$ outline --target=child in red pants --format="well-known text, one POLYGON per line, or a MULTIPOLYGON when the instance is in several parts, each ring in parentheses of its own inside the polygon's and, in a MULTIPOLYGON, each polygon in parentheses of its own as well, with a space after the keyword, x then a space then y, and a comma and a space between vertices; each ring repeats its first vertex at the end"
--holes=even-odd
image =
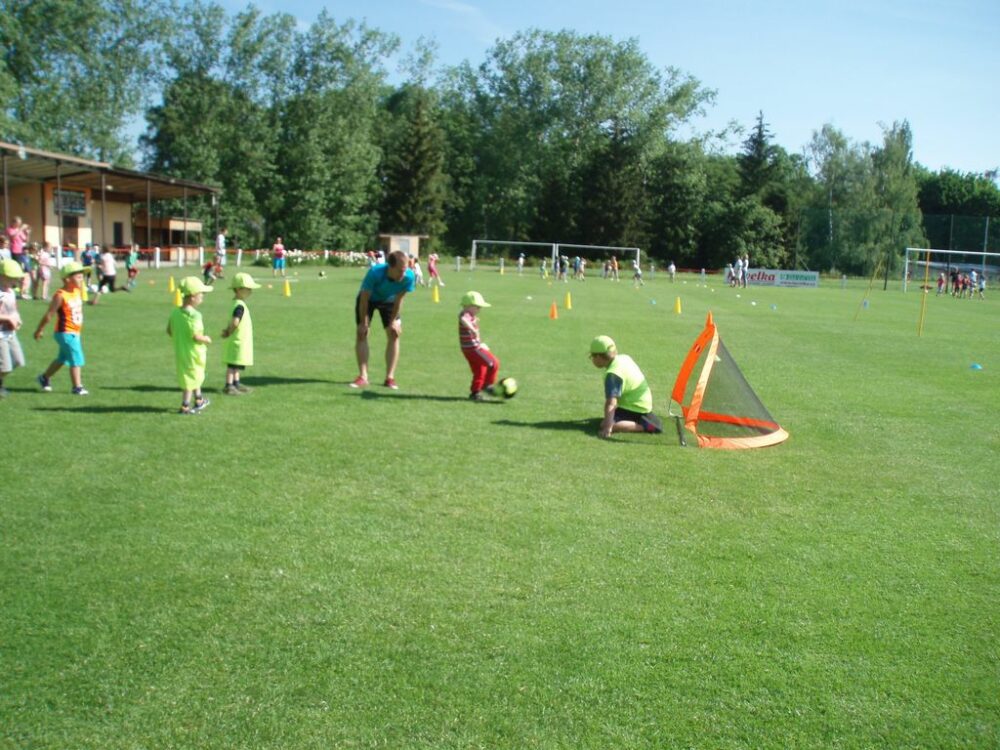
POLYGON ((461 302, 462 310, 459 316, 459 339, 462 352, 469 364, 472 371, 472 379, 469 399, 475 401, 485 401, 485 394, 493 395, 493 386, 497 379, 500 364, 498 359, 480 339, 478 313, 481 308, 490 307, 479 292, 470 291, 463 296, 461 302))

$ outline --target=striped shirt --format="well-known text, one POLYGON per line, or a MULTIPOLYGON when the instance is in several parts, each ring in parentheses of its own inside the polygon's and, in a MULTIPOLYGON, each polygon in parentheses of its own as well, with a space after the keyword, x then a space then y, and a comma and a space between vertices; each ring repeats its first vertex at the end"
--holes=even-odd
POLYGON ((479 322, 477 317, 467 310, 462 310, 459 316, 459 338, 461 350, 476 350, 481 348, 482 344, 479 334, 479 322))

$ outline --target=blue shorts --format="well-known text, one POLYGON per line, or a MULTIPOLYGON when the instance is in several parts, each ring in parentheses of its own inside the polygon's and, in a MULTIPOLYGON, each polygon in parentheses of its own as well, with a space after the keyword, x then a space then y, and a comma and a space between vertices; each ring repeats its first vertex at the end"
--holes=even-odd
POLYGON ((285 269, 286 262, 284 258, 275 258, 273 261, 273 268, 276 270, 281 270, 285 269))
POLYGON ((59 346, 59 350, 57 359, 63 366, 77 367, 81 367, 85 365, 85 360, 81 343, 80 335, 75 333, 55 333, 54 338, 59 346))

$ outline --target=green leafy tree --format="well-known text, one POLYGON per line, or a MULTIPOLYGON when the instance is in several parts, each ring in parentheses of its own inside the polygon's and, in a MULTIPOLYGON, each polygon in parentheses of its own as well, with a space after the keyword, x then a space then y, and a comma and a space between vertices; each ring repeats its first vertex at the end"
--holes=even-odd
POLYGON ((282 208, 273 225, 285 236, 298 236, 301 246, 362 249, 374 240, 378 227, 378 207, 382 193, 377 174, 382 152, 378 145, 377 121, 384 76, 380 63, 398 47, 397 39, 351 21, 338 25, 324 10, 308 30, 296 37, 289 96, 282 106, 277 165, 284 187, 282 208))
POLYGON ((662 153, 655 157, 650 164, 648 181, 649 201, 647 208, 650 234, 649 252, 656 258, 687 266, 695 264, 700 235, 699 217, 708 192, 708 180, 706 172, 706 157, 700 145, 695 142, 667 143, 662 153))
POLYGON ((149 100, 165 14, 163 2, 151 0, 5 0, 0 15, 0 46, 3 50, 0 83, 3 104, 0 108, 0 130, 5 138, 22 141, 27 145, 130 165, 132 154, 125 132, 127 124, 149 100))
POLYGON ((612 246, 648 246, 648 238, 644 224, 646 201, 643 164, 638 143, 624 127, 615 123, 606 141, 593 151, 591 162, 583 172, 582 212, 578 222, 584 244, 612 246))
MULTIPOLYGON (((571 32, 527 31, 497 43, 478 70, 464 65, 448 78, 444 102, 457 113, 446 127, 450 138, 459 133, 449 156, 449 172, 474 200, 466 200, 454 221, 449 221, 453 241, 463 245, 469 238, 456 236, 458 231, 487 230, 492 238, 531 239, 535 232, 557 232, 559 241, 583 240, 594 231, 583 227, 584 207, 595 205, 598 198, 584 176, 595 174, 597 154, 610 147, 635 155, 636 169, 643 171, 648 160, 662 148, 666 135, 693 115, 713 96, 696 81, 674 69, 656 71, 641 52, 635 39, 620 44, 600 35, 581 36, 571 32), (462 146, 462 153, 454 150, 456 142, 462 146)), ((639 206, 638 225, 647 213, 639 206)))
POLYGON ((896 265, 905 247, 911 246, 922 247, 926 245, 918 199, 918 187, 913 160, 912 133, 908 122, 904 120, 883 128, 883 144, 872 153, 876 193, 882 213, 882 220, 877 239, 880 253, 885 259, 887 273, 896 265))
POLYGON ((389 98, 386 107, 391 123, 384 148, 383 173, 384 194, 382 198, 381 229, 388 232, 425 234, 431 237, 431 246, 444 232, 444 204, 447 197, 447 180, 444 171, 444 131, 438 123, 437 109, 433 94, 422 87, 412 85, 401 88, 389 98))

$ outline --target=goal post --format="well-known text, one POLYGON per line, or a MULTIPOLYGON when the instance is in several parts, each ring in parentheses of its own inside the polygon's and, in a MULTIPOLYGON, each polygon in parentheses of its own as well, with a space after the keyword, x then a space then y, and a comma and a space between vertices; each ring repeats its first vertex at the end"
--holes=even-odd
POLYGON ((560 256, 566 251, 570 251, 592 260, 600 255, 608 253, 621 253, 622 257, 629 255, 633 256, 636 263, 641 264, 641 248, 633 247, 607 246, 552 242, 540 242, 474 239, 472 243, 470 258, 470 270, 475 270, 480 246, 493 246, 545 248, 550 252, 542 254, 550 257, 554 267, 560 256))
POLYGON ((587 245, 564 243, 557 243, 555 247, 555 254, 560 255, 562 249, 567 249, 584 251, 613 252, 621 252, 624 258, 626 253, 633 254, 635 262, 641 265, 641 250, 636 247, 603 246, 587 245))
POLYGON ((494 240, 483 240, 477 239, 472 241, 470 260, 470 270, 476 270, 478 251, 479 246, 495 246, 547 248, 548 252, 541 253, 542 257, 547 257, 553 260, 557 257, 555 243, 545 242, 512 241, 494 240))
POLYGON ((927 248, 913 248, 908 247, 905 251, 905 258, 903 268, 902 291, 907 292, 912 267, 949 272, 953 268, 969 270, 975 268, 979 273, 995 277, 1000 269, 1000 253, 977 251, 948 250, 927 248))

